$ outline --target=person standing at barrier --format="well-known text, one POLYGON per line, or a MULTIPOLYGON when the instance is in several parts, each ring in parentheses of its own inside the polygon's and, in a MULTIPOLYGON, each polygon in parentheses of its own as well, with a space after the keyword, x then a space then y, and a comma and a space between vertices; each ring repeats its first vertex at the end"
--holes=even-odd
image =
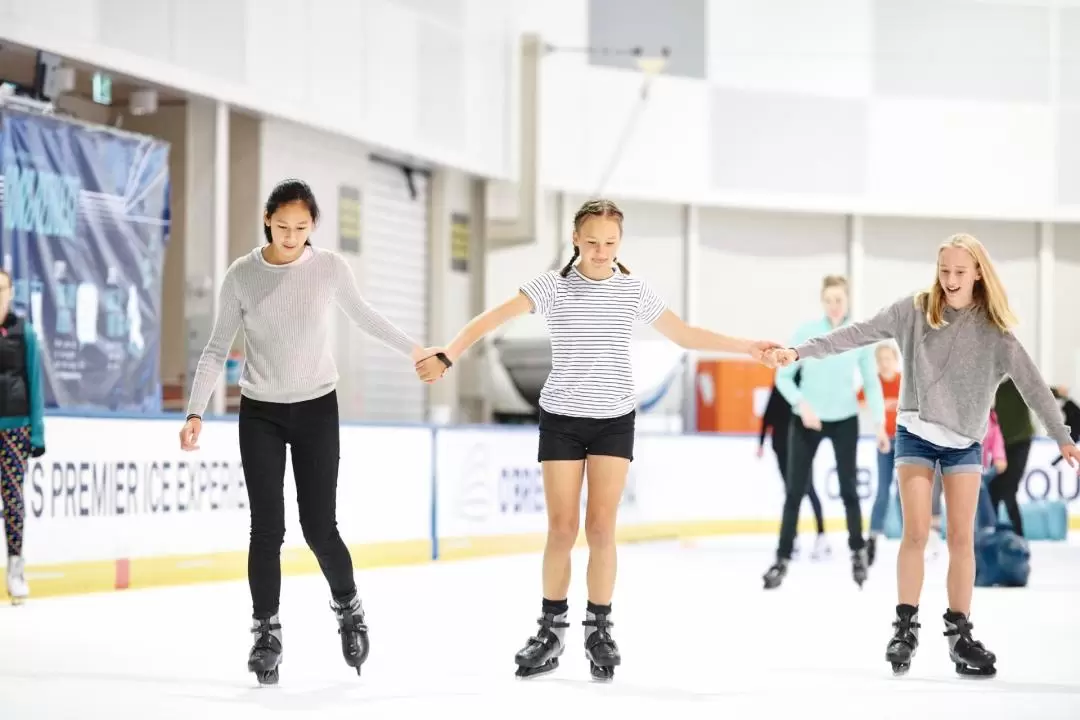
POLYGON ((367 624, 355 582, 351 556, 337 529, 336 498, 340 450, 336 368, 329 340, 331 309, 335 303, 362 330, 416 363, 417 372, 442 363, 373 309, 361 295, 349 266, 339 254, 313 246, 308 238, 320 216, 312 190, 300 180, 286 180, 274 188, 265 204, 264 223, 266 244, 237 259, 226 272, 220 291, 220 304, 212 333, 199 361, 180 438, 183 451, 197 450, 204 412, 238 330, 244 328, 245 366, 240 380, 239 443, 251 514, 248 577, 253 606, 253 643, 247 666, 262 683, 276 683, 282 647, 281 625, 278 614, 281 583, 280 551, 285 531, 283 486, 287 443, 290 447, 300 521, 304 536, 330 587, 345 662, 359 673, 369 651, 367 624))
POLYGON ((1017 536, 1023 536, 1023 523, 1017 498, 1020 484, 1024 477, 1035 431, 1028 405, 1012 379, 1007 379, 996 389, 995 407, 1005 444, 1006 469, 991 480, 989 488, 991 500, 996 513, 1002 503, 1017 536))
POLYGON ((7 552, 6 583, 8 596, 14 604, 22 604, 29 596, 29 586, 26 580, 23 547, 25 520, 24 488, 29 458, 42 456, 45 451, 44 426, 44 384, 42 363, 36 331, 29 322, 12 312, 13 285, 11 275, 0 269, 0 420, 0 499, 2 503, 7 552))
POLYGON ((978 240, 964 233, 948 238, 938 249, 936 281, 926 290, 894 302, 872 318, 811 339, 793 348, 774 352, 774 361, 780 365, 838 354, 890 338, 898 340, 904 363, 904 380, 898 414, 895 454, 902 500, 903 536, 898 557, 898 600, 893 634, 884 653, 895 674, 906 673, 919 642, 918 608, 924 577, 924 550, 930 530, 932 476, 937 465, 942 471, 947 515, 949 560, 947 585, 948 609, 943 616, 950 657, 960 675, 996 675, 996 655, 973 637, 969 616, 975 576, 974 524, 983 468, 982 441, 986 434, 995 390, 1005 375, 1011 376, 1022 399, 1033 408, 1071 466, 1080 469, 1080 453, 1062 420, 1060 409, 1033 360, 1010 329, 1017 323, 989 254, 978 240))
MULTIPOLYGON (((813 461, 822 439, 829 439, 833 447, 840 493, 845 509, 853 579, 861 586, 866 580, 867 560, 860 502, 857 492, 857 449, 859 433, 859 404, 855 381, 856 371, 861 375, 865 396, 877 427, 879 449, 888 450, 889 440, 884 429, 885 411, 881 385, 872 353, 868 349, 833 357, 792 365, 777 371, 776 384, 792 407, 793 415, 789 431, 788 490, 784 504, 776 559, 764 576, 764 588, 778 588, 786 577, 797 530, 801 500, 811 482, 813 461), (802 384, 797 388, 792 378, 799 367, 802 371, 802 384)), ((821 296, 824 316, 804 325, 795 332, 793 344, 797 345, 814 336, 847 324, 849 303, 847 280, 840 276, 831 275, 824 278, 821 296)))
MULTIPOLYGON (((792 409, 774 383, 762 419, 757 456, 763 458, 766 433, 771 435, 771 447, 777 460, 780 476, 786 491, 788 483, 787 478, 788 437, 792 409)), ((811 480, 807 487, 807 494, 815 517, 818 539, 810 557, 815 560, 820 559, 830 554, 830 549, 825 537, 823 509, 820 499, 811 480)), ((800 384, 801 374, 797 370, 795 378, 796 386, 800 384)), ((797 539, 793 552, 797 554, 797 539)))
MULTIPOLYGON (((649 324, 684 348, 745 354, 762 360, 764 351, 779 345, 729 337, 683 323, 642 279, 632 275, 617 259, 622 237, 623 213, 612 201, 600 199, 584 203, 573 220, 573 258, 559 271, 545 272, 521 286, 512 298, 472 319, 457 335, 444 351, 453 362, 477 341, 512 319, 530 312, 545 315, 551 338, 552 368, 540 395, 539 447, 549 527, 544 555, 540 629, 516 655, 517 675, 524 678, 555 670, 565 645, 572 550, 578 536, 583 480, 588 479, 585 531, 589 552, 587 575, 588 597, 585 622, 585 647, 595 679, 611 679, 622 659, 611 632, 612 598, 616 575, 616 518, 634 451, 636 399, 631 367, 631 342, 635 322, 649 324)), ((433 380, 439 374, 422 374, 423 379, 433 380)))
POLYGON ((885 522, 890 502, 895 468, 894 446, 896 430, 896 417, 901 385, 900 358, 898 349, 893 342, 880 343, 874 350, 885 408, 885 433, 889 440, 888 449, 877 447, 877 486, 870 519, 870 532, 867 544, 867 557, 868 565, 872 566, 876 558, 876 547, 878 539, 884 532, 885 522))

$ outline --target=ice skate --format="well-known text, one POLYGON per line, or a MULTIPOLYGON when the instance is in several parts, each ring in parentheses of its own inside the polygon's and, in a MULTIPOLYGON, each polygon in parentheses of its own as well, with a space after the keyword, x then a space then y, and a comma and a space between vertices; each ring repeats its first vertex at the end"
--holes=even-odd
POLYGON ((29 596, 29 587, 25 577, 25 566, 24 559, 20 556, 9 556, 7 563, 7 571, 6 575, 7 587, 7 591, 13 605, 21 605, 29 596))
POLYGON ((356 670, 357 675, 361 675, 361 667, 368 657, 370 647, 367 627, 361 601, 357 593, 350 598, 340 602, 335 600, 331 605, 337 619, 341 644, 341 650, 346 664, 356 670))
POLYGON ((956 672, 962 676, 986 678, 996 676, 996 655, 985 648, 982 642, 974 640, 971 633, 973 626, 965 615, 949 610, 943 616, 946 627, 944 634, 948 639, 950 660, 954 661, 956 672))
POLYGON ((591 617, 582 622, 585 627, 585 652, 590 664, 590 670, 594 679, 602 681, 609 681, 613 679, 615 667, 621 665, 621 657, 616 643, 611 635, 610 630, 613 626, 608 613, 590 613, 591 617))
POLYGON ((770 567, 764 576, 764 590, 774 589, 780 586, 787 574, 789 561, 785 559, 778 558, 774 564, 770 567))
POLYGON ((918 608, 908 605, 898 605, 896 609, 896 618, 893 623, 895 632, 887 647, 886 656, 887 661, 891 664, 894 675, 904 675, 910 668, 911 660, 915 656, 919 643, 919 635, 918 608))
POLYGON ((528 678, 550 673, 559 667, 559 658, 563 653, 565 645, 565 633, 569 625, 566 611, 558 614, 544 613, 538 620, 539 630, 514 657, 517 665, 516 678, 528 678))
POLYGON ((851 556, 852 566, 852 577, 861 590, 868 577, 867 562, 867 550, 864 548, 853 552, 851 556))
POLYGON ((279 680, 279 672, 278 668, 281 663, 283 649, 281 627, 277 613, 268 619, 254 619, 251 631, 255 639, 248 658, 248 670, 254 673, 260 685, 276 685, 279 680))

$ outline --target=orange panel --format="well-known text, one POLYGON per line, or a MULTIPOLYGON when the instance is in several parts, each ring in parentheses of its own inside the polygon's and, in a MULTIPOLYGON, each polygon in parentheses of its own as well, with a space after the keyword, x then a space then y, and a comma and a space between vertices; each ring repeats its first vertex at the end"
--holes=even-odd
POLYGON ((696 387, 697 407, 697 430, 703 432, 754 433, 760 430, 760 417, 754 413, 754 392, 760 390, 767 393, 773 384, 774 371, 752 361, 721 359, 698 362, 696 387))

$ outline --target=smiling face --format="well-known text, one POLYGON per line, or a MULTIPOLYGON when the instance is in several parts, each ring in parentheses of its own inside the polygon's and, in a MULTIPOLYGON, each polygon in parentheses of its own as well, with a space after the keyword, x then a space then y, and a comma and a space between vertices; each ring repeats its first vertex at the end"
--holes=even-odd
POLYGON ((940 249, 938 263, 938 282, 944 294, 947 304, 953 308, 960 309, 966 307, 972 303, 975 285, 977 281, 981 280, 981 275, 974 256, 965 248, 948 246, 940 249))
POLYGON ((583 267, 589 276, 602 277, 606 275, 615 262, 621 242, 621 227, 617 219, 609 216, 591 215, 584 218, 579 227, 574 233, 573 240, 580 253, 583 267))

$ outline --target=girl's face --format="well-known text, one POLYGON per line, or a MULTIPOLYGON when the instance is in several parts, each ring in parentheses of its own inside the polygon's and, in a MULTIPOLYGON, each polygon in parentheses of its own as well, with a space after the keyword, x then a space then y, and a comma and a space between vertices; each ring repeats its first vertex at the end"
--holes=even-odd
POLYGON ((834 286, 825 289, 822 294, 822 305, 826 315, 830 322, 835 325, 841 323, 848 313, 848 295, 845 288, 838 286, 834 286))
POLYGON ((899 369, 899 359, 897 351, 892 346, 879 346, 875 352, 879 374, 887 378, 890 378, 896 375, 899 369))
POLYGON ((584 267, 591 272, 600 273, 613 265, 621 242, 621 229, 619 223, 613 218, 601 216, 590 216, 585 219, 578 230, 574 234, 574 243, 578 247, 584 267))
POLYGON ((938 273, 938 281, 945 295, 947 303, 954 308, 964 308, 972 302, 974 285, 977 280, 981 279, 981 275, 971 254, 963 248, 948 247, 939 252, 938 273))
POLYGON ((295 201, 279 206, 272 215, 264 217, 264 222, 271 231, 273 249, 278 257, 285 261, 289 261, 298 257, 303 251, 314 225, 310 210, 305 202, 295 201))

